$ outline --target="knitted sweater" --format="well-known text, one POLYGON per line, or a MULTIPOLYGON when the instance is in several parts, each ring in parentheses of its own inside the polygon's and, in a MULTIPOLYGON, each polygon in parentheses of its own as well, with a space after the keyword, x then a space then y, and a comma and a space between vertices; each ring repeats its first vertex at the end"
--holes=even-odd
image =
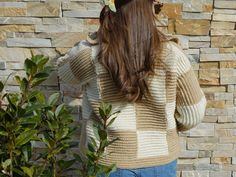
POLYGON ((170 41, 163 43, 163 49, 160 56, 165 58, 164 65, 160 66, 155 65, 155 76, 149 78, 149 89, 152 97, 133 103, 129 103, 116 87, 109 74, 103 66, 98 61, 96 56, 99 50, 99 46, 96 36, 93 40, 89 35, 87 39, 79 42, 68 52, 63 56, 58 59, 58 73, 59 77, 63 82, 83 86, 82 118, 83 124, 81 131, 80 144, 80 152, 84 155, 86 151, 88 141, 90 141, 89 137, 94 136, 93 129, 93 122, 95 115, 99 116, 98 108, 101 101, 111 103, 114 111, 120 111, 108 131, 110 139, 118 137, 120 139, 106 148, 107 155, 100 160, 100 164, 110 165, 115 163, 118 168, 137 168, 161 165, 165 164, 177 158, 180 152, 178 132, 188 130, 194 127, 202 121, 205 113, 206 103, 206 99, 195 74, 188 59, 180 47, 175 43, 170 41))

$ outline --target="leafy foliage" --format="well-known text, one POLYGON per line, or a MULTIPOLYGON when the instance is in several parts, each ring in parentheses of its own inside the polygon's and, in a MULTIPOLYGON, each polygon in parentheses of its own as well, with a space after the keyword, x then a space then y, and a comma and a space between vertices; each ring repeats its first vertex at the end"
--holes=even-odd
POLYGON ((6 176, 13 177, 61 177, 66 176, 66 172, 75 170, 74 166, 77 162, 81 163, 80 173, 85 177, 96 176, 97 174, 104 173, 108 176, 111 171, 115 170, 115 164, 109 167, 98 164, 99 160, 104 154, 105 148, 118 139, 109 140, 107 130, 116 117, 109 118, 115 113, 111 114, 112 107, 108 104, 102 103, 99 109, 101 119, 94 123, 94 131, 96 135, 96 139, 92 138, 88 145, 87 159, 83 160, 77 153, 70 159, 64 158, 68 155, 72 148, 79 145, 71 139, 78 128, 73 124, 74 122, 72 115, 64 103, 59 104, 60 94, 55 92, 47 99, 43 92, 36 88, 47 79, 52 70, 52 66, 45 66, 49 58, 42 55, 34 55, 29 59, 27 58, 24 63, 25 78, 15 74, 14 78, 20 89, 19 93, 4 92, 4 88, 7 81, 0 81, 0 166, 0 177, 6 176), (38 152, 35 147, 35 143, 39 143, 44 147, 43 150, 38 152), (99 145, 95 142, 99 141, 99 145))
POLYGON ((108 133, 109 128, 116 118, 114 115, 120 112, 119 111, 112 113, 112 105, 107 103, 101 103, 99 110, 100 117, 98 120, 94 121, 93 129, 95 137, 90 137, 90 141, 88 143, 88 148, 86 156, 87 157, 86 161, 82 160, 77 153, 76 155, 75 153, 76 160, 84 164, 80 170, 81 175, 85 177, 92 177, 101 174, 105 174, 106 177, 108 177, 110 173, 116 170, 116 168, 115 164, 109 165, 111 166, 107 166, 100 164, 99 165, 99 161, 105 154, 105 149, 111 144, 118 140, 120 138, 110 139, 108 133))

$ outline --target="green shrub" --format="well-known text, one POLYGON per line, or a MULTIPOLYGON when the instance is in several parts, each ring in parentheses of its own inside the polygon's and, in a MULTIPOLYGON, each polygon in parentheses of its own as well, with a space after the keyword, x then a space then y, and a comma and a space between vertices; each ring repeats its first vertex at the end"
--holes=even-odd
POLYGON ((110 172, 115 170, 115 164, 109 167, 98 164, 99 160, 104 153, 105 148, 118 139, 108 140, 108 128, 115 119, 115 117, 110 120, 112 108, 110 104, 102 103, 99 109, 101 119, 94 123, 94 131, 96 135, 96 139, 91 138, 91 143, 88 144, 87 160, 82 160, 78 154, 74 154, 70 159, 63 158, 68 155, 72 148, 79 145, 72 138, 77 129, 74 124, 74 120, 69 110, 64 103, 59 103, 60 93, 54 93, 47 99, 43 92, 38 89, 38 86, 47 79, 53 68, 45 65, 50 58, 40 55, 36 55, 29 59, 27 58, 24 63, 25 77, 15 75, 13 79, 19 84, 20 92, 3 92, 7 81, 0 81, 0 169, 0 177, 6 176, 13 177, 23 176, 34 177, 61 177, 66 175, 69 171, 75 171, 74 167, 78 161, 81 164, 80 174, 84 177, 95 176, 98 174, 104 173, 108 176, 110 172), (39 143, 43 144, 42 152, 38 152, 35 148, 34 143, 39 143), (94 142, 99 141, 99 146, 94 142))

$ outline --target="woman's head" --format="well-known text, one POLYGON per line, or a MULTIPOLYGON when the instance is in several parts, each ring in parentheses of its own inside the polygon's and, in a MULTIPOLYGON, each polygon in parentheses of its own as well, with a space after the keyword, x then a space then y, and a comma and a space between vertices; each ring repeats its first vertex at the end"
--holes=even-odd
POLYGON ((154 74, 154 65, 159 53, 161 44, 161 39, 165 37, 157 30, 155 23, 155 17, 153 13, 153 0, 115 0, 116 12, 111 11, 108 6, 104 6, 100 15, 100 27, 98 31, 98 38, 101 49, 98 57, 100 62, 103 64, 110 74, 116 85, 122 93, 126 95, 129 101, 135 101, 139 100, 149 92, 147 81, 147 77, 152 74, 154 74))

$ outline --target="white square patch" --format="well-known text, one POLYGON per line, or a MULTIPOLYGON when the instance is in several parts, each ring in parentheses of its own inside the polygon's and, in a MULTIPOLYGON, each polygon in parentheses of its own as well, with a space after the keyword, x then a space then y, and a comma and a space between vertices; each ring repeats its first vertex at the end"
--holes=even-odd
MULTIPOLYGON (((123 103, 112 103, 112 112, 120 111, 122 111, 115 115, 117 115, 117 117, 113 123, 111 124, 110 129, 117 130, 136 130, 136 117, 134 104, 130 103, 125 104, 123 103)), ((111 117, 110 120, 112 119, 111 117)))
POLYGON ((167 103, 166 106, 167 125, 167 129, 174 129, 176 126, 176 121, 174 116, 175 108, 175 102, 170 102, 172 103, 167 103))
POLYGON ((168 150, 167 137, 167 133, 163 131, 137 131, 138 150, 137 154, 138 158, 142 158, 159 156, 163 156, 168 155, 168 150))

